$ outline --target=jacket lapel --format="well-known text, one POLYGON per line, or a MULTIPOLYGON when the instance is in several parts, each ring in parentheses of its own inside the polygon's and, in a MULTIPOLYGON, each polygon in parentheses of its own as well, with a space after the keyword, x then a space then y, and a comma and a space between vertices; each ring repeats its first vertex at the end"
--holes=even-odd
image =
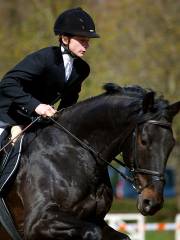
POLYGON ((66 86, 70 86, 71 85, 75 82, 76 82, 80 75, 79 76, 77 65, 78 59, 74 59, 72 71, 69 79, 67 82, 66 86))
MULTIPOLYGON (((59 76, 58 80, 59 78, 62 79, 64 80, 62 81, 60 81, 61 83, 61 87, 64 88, 66 84, 65 75, 65 71, 63 59, 60 47, 53 47, 54 55, 54 61, 58 68, 58 72, 59 76)), ((59 79, 58 81, 59 83, 59 79)))

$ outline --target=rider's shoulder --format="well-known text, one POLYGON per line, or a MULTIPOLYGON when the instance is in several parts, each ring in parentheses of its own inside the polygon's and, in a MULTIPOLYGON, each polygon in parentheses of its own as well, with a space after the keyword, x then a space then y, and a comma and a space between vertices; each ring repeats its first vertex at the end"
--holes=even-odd
POLYGON ((57 46, 50 46, 48 47, 42 48, 29 54, 30 55, 43 55, 41 56, 48 55, 52 55, 55 49, 56 50, 58 51, 60 48, 57 46))

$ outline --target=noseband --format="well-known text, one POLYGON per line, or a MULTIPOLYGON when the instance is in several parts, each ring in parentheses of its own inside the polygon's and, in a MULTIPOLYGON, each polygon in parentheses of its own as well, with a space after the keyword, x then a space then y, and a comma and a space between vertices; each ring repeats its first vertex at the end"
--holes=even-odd
MULTIPOLYGON (((136 127, 133 131, 132 138, 133 136, 133 152, 132 156, 133 156, 132 160, 130 164, 130 168, 129 169, 133 177, 132 178, 132 182, 131 182, 137 193, 141 193, 145 188, 151 185, 154 181, 158 181, 165 182, 165 178, 164 173, 159 172, 154 170, 147 169, 138 167, 139 163, 138 165, 137 148, 137 138, 138 126, 136 126, 136 127), (151 181, 147 183, 147 184, 143 186, 139 183, 137 175, 138 173, 148 175, 152 176, 151 177, 151 181)), ((156 125, 160 127, 171 129, 171 124, 163 121, 153 120, 149 120, 145 123, 156 125)), ((141 124, 145 122, 140 123, 141 124)))

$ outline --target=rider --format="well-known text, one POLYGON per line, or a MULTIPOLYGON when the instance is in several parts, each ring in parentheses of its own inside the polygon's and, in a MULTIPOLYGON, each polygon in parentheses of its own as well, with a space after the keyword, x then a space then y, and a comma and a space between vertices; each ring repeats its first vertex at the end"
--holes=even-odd
MULTIPOLYGON (((90 70, 89 66, 82 58, 86 52, 89 46, 89 42, 90 38, 99 38, 99 36, 96 32, 93 20, 89 14, 80 8, 74 8, 65 11, 59 15, 54 25, 54 31, 55 35, 58 35, 59 45, 45 48, 28 55, 12 69, 8 72, 5 75, 0 83, 0 150, 1 148, 1 139, 4 131, 8 126, 21 125, 25 125, 34 116, 50 117, 54 115, 56 111, 52 105, 59 100, 61 100, 58 109, 64 108, 72 105, 77 102, 82 83, 89 74, 90 70)), ((15 135, 19 134, 20 127, 15 135)))

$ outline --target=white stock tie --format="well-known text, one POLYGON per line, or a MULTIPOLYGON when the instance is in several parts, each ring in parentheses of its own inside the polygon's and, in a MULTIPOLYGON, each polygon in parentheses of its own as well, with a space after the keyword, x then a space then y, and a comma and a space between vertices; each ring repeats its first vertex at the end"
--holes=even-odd
MULTIPOLYGON (((74 60, 70 55, 65 53, 66 54, 63 54, 63 58, 65 71, 65 78, 67 82, 71 74, 73 66, 73 60, 74 60)), ((61 49, 62 53, 64 52, 64 49, 61 45, 61 49)))

